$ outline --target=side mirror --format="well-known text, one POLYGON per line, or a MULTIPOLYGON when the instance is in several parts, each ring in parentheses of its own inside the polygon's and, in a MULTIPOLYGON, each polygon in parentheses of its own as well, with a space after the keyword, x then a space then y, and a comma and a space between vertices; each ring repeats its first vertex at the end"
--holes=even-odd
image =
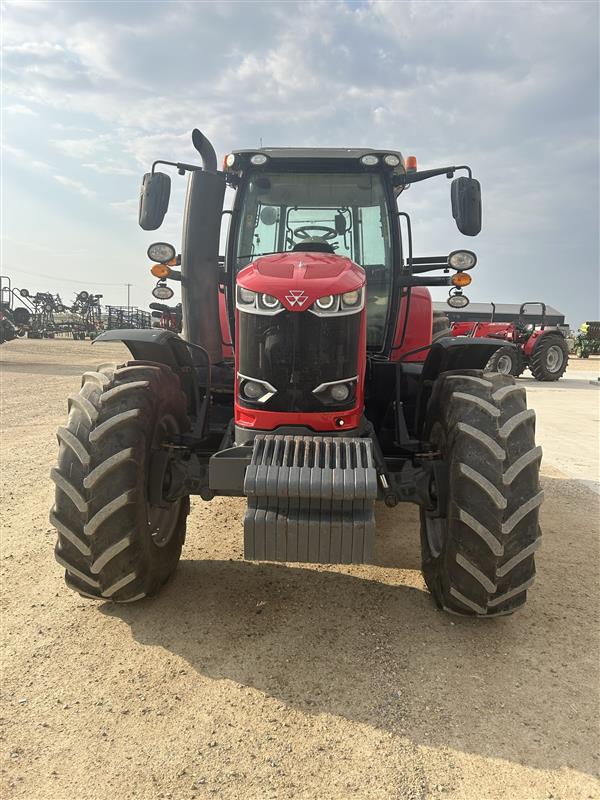
POLYGON ((139 224, 141 228, 148 231, 158 229, 162 223, 168 207, 170 194, 171 181, 169 175, 159 172, 144 174, 140 193, 139 214, 139 224))
POLYGON ((481 231, 481 189, 480 184, 476 179, 465 177, 460 177, 453 180, 451 186, 451 195, 452 213, 460 232, 468 236, 476 236, 481 231))

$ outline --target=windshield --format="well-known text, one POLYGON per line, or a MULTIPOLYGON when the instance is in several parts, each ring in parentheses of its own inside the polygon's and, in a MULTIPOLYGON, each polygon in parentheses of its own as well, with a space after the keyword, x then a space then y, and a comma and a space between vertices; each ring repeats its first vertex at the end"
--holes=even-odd
POLYGON ((367 277, 367 338, 369 347, 380 347, 383 343, 391 286, 392 257, 388 209, 383 181, 378 174, 298 173, 265 173, 252 177, 246 186, 240 213, 240 224, 236 244, 236 272, 260 255, 292 250, 295 245, 304 241, 326 241, 336 254, 346 256, 363 267, 367 277))

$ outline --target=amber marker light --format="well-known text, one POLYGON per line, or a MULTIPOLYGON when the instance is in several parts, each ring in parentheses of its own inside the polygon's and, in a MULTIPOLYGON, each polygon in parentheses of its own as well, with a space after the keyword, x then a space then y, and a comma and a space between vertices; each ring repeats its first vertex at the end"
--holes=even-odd
POLYGON ((405 168, 407 172, 417 172, 417 160, 416 156, 412 155, 406 157, 405 162, 405 168))
POLYGON ((451 279, 452 285, 459 287, 463 287, 468 286, 472 282, 472 278, 467 274, 463 272, 457 272, 451 279))
POLYGON ((163 279, 169 277, 171 273, 170 267, 165 264, 155 264, 151 269, 151 274, 158 278, 162 278, 163 279))

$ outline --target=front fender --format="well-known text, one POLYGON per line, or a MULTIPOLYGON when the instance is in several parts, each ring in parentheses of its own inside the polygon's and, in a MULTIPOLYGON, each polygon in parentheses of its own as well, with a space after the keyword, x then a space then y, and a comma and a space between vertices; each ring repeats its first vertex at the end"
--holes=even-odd
POLYGON ((523 347, 523 353, 526 357, 530 357, 536 345, 541 337, 548 334, 550 332, 547 330, 535 330, 529 337, 525 343, 523 347))
POLYGON ((136 361, 156 362, 168 366, 179 376, 182 387, 188 399, 188 406, 191 413, 197 413, 199 403, 196 372, 197 365, 192 355, 198 349, 201 365, 206 368, 208 356, 203 351, 187 342, 177 334, 166 329, 153 328, 151 329, 121 329, 105 331, 93 340, 93 344, 111 341, 119 341, 125 344, 136 361))
POLYGON ((167 365, 177 372, 183 367, 192 367, 194 363, 191 356, 190 349, 191 345, 175 333, 166 329, 156 328, 149 329, 121 329, 105 331, 94 339, 93 344, 109 341, 122 341, 127 347, 135 360, 155 361, 167 365))
POLYGON ((505 340, 488 337, 477 338, 465 337, 445 337, 433 343, 424 364, 421 379, 422 383, 435 380, 441 373, 451 370, 476 369, 484 369, 493 353, 501 347, 515 347, 505 340))
POLYGON ((416 435, 420 437, 424 427, 426 412, 434 383, 441 374, 450 371, 477 370, 483 370, 494 352, 501 347, 515 347, 504 340, 492 338, 446 337, 434 342, 424 363, 418 390, 415 424, 416 435))

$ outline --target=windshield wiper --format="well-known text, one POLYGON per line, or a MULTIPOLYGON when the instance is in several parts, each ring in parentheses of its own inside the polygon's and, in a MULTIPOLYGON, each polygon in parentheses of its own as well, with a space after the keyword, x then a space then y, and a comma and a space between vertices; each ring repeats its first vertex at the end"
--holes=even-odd
POLYGON ((271 252, 258 253, 239 255, 235 259, 238 260, 245 258, 255 258, 267 255, 274 254, 280 254, 283 252, 291 252, 289 251, 269 251, 271 252))

